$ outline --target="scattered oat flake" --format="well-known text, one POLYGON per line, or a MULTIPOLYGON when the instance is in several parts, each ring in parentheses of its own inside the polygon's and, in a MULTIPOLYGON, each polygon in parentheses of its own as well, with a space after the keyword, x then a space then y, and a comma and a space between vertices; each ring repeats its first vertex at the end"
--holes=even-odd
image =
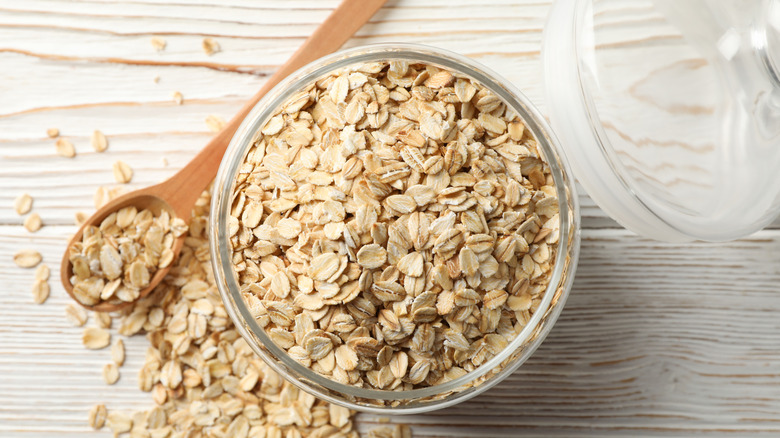
POLYGON ((217 41, 211 38, 204 38, 202 42, 202 47, 205 53, 210 56, 216 53, 221 51, 221 47, 217 41))
POLYGON ((82 342, 87 349, 101 349, 106 347, 109 345, 111 337, 110 333, 106 330, 98 327, 89 327, 84 330, 82 337, 82 342))
POLYGON ((82 225, 86 220, 89 216, 85 212, 79 211, 74 214, 74 223, 78 226, 82 225))
POLYGON ((72 324, 77 327, 81 327, 86 323, 88 316, 86 311, 84 308, 73 303, 70 303, 66 306, 65 311, 66 319, 72 324))
POLYGON ((107 424, 114 434, 114 436, 118 436, 120 434, 128 432, 131 430, 133 424, 133 420, 131 416, 123 412, 112 411, 108 415, 106 421, 107 424))
POLYGON ((172 97, 175 102, 179 105, 182 105, 183 101, 183 97, 182 93, 178 91, 174 91, 172 94, 172 97))
POLYGON ((32 268, 38 265, 42 260, 42 256, 38 251, 32 250, 23 250, 18 252, 14 256, 14 261, 16 265, 22 268, 32 268))
POLYGON ((95 192, 93 196, 93 202, 95 209, 99 209, 101 207, 110 200, 110 196, 107 188, 100 186, 95 192))
POLYGON ((119 183, 123 184, 128 183, 132 180, 133 174, 133 170, 129 165, 122 161, 118 159, 113 165, 113 172, 115 180, 119 183))
POLYGON ((91 144, 96 152, 103 152, 107 149, 108 145, 108 141, 105 135, 99 130, 94 130, 91 139, 91 144))
POLYGON ((102 373, 104 381, 109 385, 112 385, 118 381, 119 377, 119 370, 116 363, 111 362, 104 365, 102 373))
POLYGON ((224 127, 226 123, 223 118, 215 115, 209 115, 205 120, 206 125, 208 126, 209 130, 216 133, 221 131, 224 127))
POLYGON ((46 301, 49 296, 50 292, 50 287, 47 281, 43 280, 35 280, 32 290, 33 300, 36 304, 42 304, 46 301))
POLYGON ((167 44, 166 40, 160 37, 152 37, 150 41, 151 44, 153 48, 159 52, 164 50, 166 48, 167 44))
POLYGON ((59 136, 59 129, 55 128, 48 128, 46 132, 48 137, 51 138, 55 138, 59 136))
POLYGON ((167 167, 169 163, 168 162, 167 158, 163 157, 162 156, 161 161, 163 166, 166 167, 167 167))
POLYGON ((125 348, 123 340, 119 337, 114 343, 111 348, 111 355, 112 359, 117 366, 123 366, 125 359, 125 348))
POLYGON ((88 418, 88 422, 91 427, 96 430, 100 429, 104 426, 107 416, 107 410, 104 404, 97 404, 90 409, 88 418))
POLYGON ((112 324, 112 320, 111 316, 107 313, 103 312, 95 312, 93 316, 93 320, 97 323, 98 327, 105 329, 109 329, 112 324))
POLYGON ((73 144, 65 138, 59 138, 55 144, 57 154, 64 157, 71 158, 75 157, 76 153, 73 144))
POLYGON ((41 264, 36 268, 35 275, 35 279, 38 280, 45 281, 49 279, 50 275, 50 270, 47 264, 41 264))
POLYGON ((14 209, 18 215, 23 215, 27 213, 31 210, 33 201, 32 197, 28 194, 24 194, 20 195, 15 199, 14 204, 14 209))
POLYGON ((23 223, 24 227, 30 232, 35 232, 39 230, 42 226, 42 222, 39 213, 33 213, 26 217, 23 223))

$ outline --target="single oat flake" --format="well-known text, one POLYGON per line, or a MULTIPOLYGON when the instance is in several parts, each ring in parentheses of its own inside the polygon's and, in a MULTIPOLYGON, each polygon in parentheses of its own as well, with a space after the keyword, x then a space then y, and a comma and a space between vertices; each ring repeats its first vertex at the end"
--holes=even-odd
POLYGON ((104 380, 108 385, 112 385, 118 381, 119 377, 119 370, 116 363, 111 362, 104 365, 102 374, 104 380))
POLYGON ((203 50, 207 55, 211 56, 217 52, 221 51, 221 47, 217 41, 211 38, 204 38, 202 42, 202 46, 203 50))
POLYGON ((90 327, 85 329, 82 336, 82 342, 87 349, 92 349, 92 350, 105 348, 109 345, 111 336, 107 330, 97 327, 90 327))
POLYGON ((88 316, 86 310, 82 307, 73 303, 69 303, 65 309, 65 315, 67 320, 73 325, 77 327, 81 327, 86 323, 88 316))
POLYGON ((46 281, 49 279, 50 275, 50 268, 45 264, 41 264, 37 266, 35 273, 35 279, 38 280, 42 281, 46 281))
POLYGON ((74 221, 75 225, 79 226, 83 224, 89 216, 85 212, 77 211, 74 215, 74 221))
POLYGON ((107 414, 106 420, 106 424, 112 431, 115 437, 120 434, 130 432, 133 424, 133 420, 131 416, 124 412, 112 411, 107 414))
POLYGON ((167 44, 166 40, 160 37, 153 37, 149 40, 153 48, 159 52, 164 50, 166 48, 167 44))
POLYGON ((104 426, 107 416, 107 410, 104 404, 97 404, 90 409, 88 417, 88 423, 92 428, 96 430, 100 429, 104 426))
POLYGON ((35 280, 32 290, 33 300, 36 304, 42 304, 48 299, 50 292, 50 286, 46 280, 35 280))
POLYGON ((105 135, 99 130, 94 130, 91 139, 91 144, 93 148, 96 152, 103 152, 107 150, 108 145, 108 141, 105 135))
POLYGON ((123 366, 125 359, 125 350, 124 341, 119 337, 114 343, 111 348, 111 355, 112 359, 117 366, 123 366))
POLYGON ((105 329, 110 329, 112 324, 112 319, 109 313, 102 312, 94 312, 93 316, 93 320, 97 323, 98 327, 105 329))
POLYGON ((23 224, 26 230, 32 233, 37 231, 42 227, 42 222, 39 213, 33 213, 28 216, 24 220, 23 224))
POLYGON ((76 153, 74 146, 70 141, 61 137, 57 139, 55 145, 56 151, 58 155, 68 158, 72 158, 75 157, 76 153))
POLYGON ((58 128, 50 128, 48 129, 47 129, 46 133, 49 138, 55 138, 59 136, 60 133, 58 128))
POLYGON ((124 183, 128 183, 132 180, 133 174, 133 170, 129 165, 122 161, 118 159, 113 165, 113 174, 116 182, 124 184, 124 183))
POLYGON ((32 268, 38 265, 42 260, 42 256, 38 251, 32 250, 21 250, 15 254, 13 258, 16 265, 22 268, 32 268))
POLYGON ((226 123, 223 118, 215 115, 209 115, 205 120, 205 122, 208 127, 210 131, 216 133, 221 131, 224 127, 226 123))
POLYGON ((31 210, 33 201, 32 197, 28 194, 24 194, 20 195, 15 199, 14 203, 14 207, 15 211, 18 215, 22 215, 26 214, 31 210))

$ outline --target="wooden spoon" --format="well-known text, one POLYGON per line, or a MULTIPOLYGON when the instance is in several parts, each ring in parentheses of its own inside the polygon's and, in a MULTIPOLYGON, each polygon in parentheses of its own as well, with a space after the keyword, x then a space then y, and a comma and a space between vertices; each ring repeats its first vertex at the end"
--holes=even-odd
MULTIPOLYGON (((277 83, 304 65, 339 49, 387 0, 344 0, 291 57, 264 85, 205 147, 183 168, 167 180, 159 184, 125 194, 107 203, 86 220, 69 242, 61 263, 61 280, 65 289, 71 297, 75 299, 71 283, 72 267, 69 257, 69 248, 81 241, 84 228, 88 225, 98 226, 106 217, 124 207, 133 206, 139 209, 149 209, 157 215, 164 209, 174 216, 189 222, 194 204, 216 175, 223 155, 232 137, 243 120, 258 101, 277 83)), ((88 309, 106 312, 118 310, 132 303, 103 301, 91 307, 75 300, 88 309)), ((169 271, 170 267, 156 270, 147 287, 140 292, 139 299, 149 294, 169 271)), ((175 240, 172 250, 177 257, 183 245, 185 235, 175 240)))

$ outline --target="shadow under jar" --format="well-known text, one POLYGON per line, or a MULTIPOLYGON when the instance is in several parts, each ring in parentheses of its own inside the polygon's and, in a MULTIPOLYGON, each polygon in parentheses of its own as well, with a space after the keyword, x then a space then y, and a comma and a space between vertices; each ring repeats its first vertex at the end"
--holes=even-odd
MULTIPOLYGON (((418 45, 394 44, 359 47, 333 54, 304 67, 273 89, 247 116, 231 142, 216 179, 209 230, 214 275, 229 315, 251 348, 277 372, 298 387, 325 400, 360 411, 388 414, 413 414, 447 407, 482 393, 515 371, 538 347, 558 317, 571 287, 579 249, 579 215, 574 187, 560 149, 544 119, 525 96, 505 80, 472 60, 440 49, 418 45), (456 225, 443 221, 452 237, 440 239, 442 245, 454 240, 455 248, 433 248, 433 243, 399 250, 386 242, 385 229, 370 237, 355 234, 350 243, 346 222, 381 222, 408 221, 413 210, 430 210, 440 218, 458 208, 446 203, 447 195, 479 198, 480 190, 520 190, 528 195, 529 178, 545 186, 546 192, 513 204, 521 214, 506 206, 501 214, 486 215, 477 202, 472 209, 485 225, 498 223, 508 228, 503 233, 537 233, 538 239, 513 243, 516 254, 501 260, 515 270, 541 246, 552 255, 545 266, 545 285, 534 293, 531 306, 514 317, 508 303, 519 287, 528 288, 528 283, 514 282, 514 291, 495 274, 492 280, 504 288, 491 289, 499 304, 486 306, 488 292, 479 288, 479 272, 464 278, 456 273, 469 268, 458 264, 495 263, 495 247, 476 258, 456 230, 467 230, 458 211, 456 225), (461 299, 465 309, 457 328, 469 327, 473 336, 481 312, 492 306, 503 317, 512 316, 511 336, 503 335, 500 352, 480 353, 474 344, 485 345, 485 338, 457 335, 440 313, 421 318, 433 334, 433 367, 447 365, 451 369, 437 370, 437 378, 411 383, 408 370, 421 360, 419 352, 408 351, 416 328, 410 310, 419 292, 397 291, 398 297, 379 296, 385 283, 403 284, 407 274, 418 275, 421 264, 418 255, 407 258, 405 267, 401 261, 408 252, 423 255, 423 273, 419 276, 429 293, 461 299), (421 206, 405 206, 406 197, 392 198, 408 190, 407 180, 419 185, 426 181, 423 162, 415 164, 414 150, 402 151, 404 141, 429 152, 440 146, 443 160, 451 144, 457 144, 456 134, 431 132, 439 126, 482 130, 491 123, 504 124, 489 117, 498 113, 516 115, 523 128, 514 142, 500 125, 490 137, 491 145, 480 144, 461 150, 464 162, 447 177, 447 193, 437 192, 421 206), (384 82, 391 88, 399 88, 393 102, 416 98, 426 100, 436 93, 440 110, 436 126, 412 130, 391 131, 395 139, 361 121, 369 111, 374 114, 382 108, 348 108, 361 86, 384 82), (358 385, 345 383, 312 369, 334 368, 332 356, 320 357, 318 345, 296 345, 314 336, 333 342, 323 342, 328 356, 344 344, 361 349, 383 347, 375 354, 361 355, 362 368, 358 385), (498 98, 498 109, 460 126, 446 125, 448 101, 450 123, 465 111, 454 90, 461 79, 498 98), (346 186, 338 181, 348 157, 360 155, 367 164, 358 175, 374 186, 378 213, 357 212, 356 190, 339 191, 346 186), (346 317, 352 333, 325 332, 335 312, 344 315, 345 301, 359 298, 378 307, 376 316, 346 317), (490 187, 491 169, 469 172, 477 157, 487 149, 500 149, 504 143, 512 143, 514 149, 488 153, 485 161, 500 167, 505 163, 514 170, 515 181, 501 180, 490 187), (293 120, 302 109, 316 114, 302 122, 304 140, 287 137, 288 141, 267 141, 293 120), (544 167, 544 176, 519 174, 523 157, 516 158, 518 144, 531 140, 530 155, 544 167), (539 235, 543 223, 527 207, 545 198, 557 200, 557 215, 545 219, 549 228, 539 235), (378 389, 367 383, 387 378, 378 371, 403 351, 403 378, 392 377, 378 389), (307 221, 286 220, 305 202, 318 203, 315 218, 307 221), (318 183, 333 186, 335 197, 346 196, 335 213, 328 211, 323 195, 329 193, 318 183), (337 132, 325 132, 316 124, 327 117, 340 118, 344 128, 337 132), (449 273, 455 291, 445 289, 431 279, 436 268, 449 273), (347 298, 327 292, 327 288, 351 283, 358 289, 347 298), (381 172, 400 171, 405 179, 378 179, 376 165, 393 164, 381 172), (400 324, 398 339, 383 341, 382 325, 400 324), (411 64, 416 70, 406 87, 393 85, 387 74, 402 82, 411 64), (327 161, 332 177, 310 168, 321 159, 327 161), (282 191, 298 191, 306 200, 288 203, 282 191), (301 155, 297 142, 311 146, 320 156, 301 155), (288 174, 304 167, 307 177, 297 181, 288 174), (344 159, 322 156, 345 147, 344 159), (359 260, 359 248, 374 244, 370 254, 359 260), (313 317, 294 318, 304 312, 312 299, 313 317), (332 277, 303 282, 302 277, 323 275, 332 277), (322 295, 330 297, 330 309, 323 310, 322 295), (336 85, 336 77, 361 73, 336 85), (449 258, 449 270, 433 267, 449 258), (285 329, 285 346, 274 342, 285 329), (268 166, 260 172, 246 160, 268 166), (310 232, 323 242, 306 242, 310 232), (335 256, 316 257, 336 247, 335 256), (274 312, 279 302, 280 312, 272 321, 269 309, 274 312), (395 147, 399 160, 386 157, 395 147), (268 180, 254 184, 246 182, 253 177, 268 180), (384 75, 380 81, 366 79, 374 74, 384 75), (319 86, 323 102, 314 102, 319 86), (257 244, 258 236, 275 241, 257 244), (352 140, 374 136, 358 145, 352 140), (255 271, 250 276, 245 272, 250 264, 255 271), (276 263, 261 265, 271 256, 276 263), (319 220, 318 214, 337 216, 319 220), (338 222, 324 231, 328 221, 338 222), (343 122, 346 117, 358 125, 343 122), (316 360, 304 356, 316 353, 316 360), (246 211, 252 201, 254 211, 246 211), (294 327, 305 320, 305 327, 294 327), (369 152, 378 157, 365 158, 369 152), (313 221, 322 226, 311 228, 313 221), (296 100, 305 100, 298 108, 296 100), (298 297, 310 293, 316 297, 298 297)), ((480 234, 490 236, 494 245, 504 237, 492 227, 480 234)), ((478 99, 460 89, 467 99, 478 99)), ((432 233, 438 224, 430 224, 428 231, 432 233)), ((378 122, 385 126, 396 119, 378 122)))

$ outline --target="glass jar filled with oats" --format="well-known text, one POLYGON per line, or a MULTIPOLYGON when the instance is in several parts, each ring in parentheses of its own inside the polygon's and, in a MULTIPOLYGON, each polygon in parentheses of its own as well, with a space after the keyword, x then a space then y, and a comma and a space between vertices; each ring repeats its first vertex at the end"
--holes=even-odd
POLYGON ((509 375, 528 358, 545 337, 560 312, 571 285, 579 248, 578 213, 573 183, 546 122, 523 94, 491 71, 469 59, 438 49, 415 45, 380 45, 346 50, 306 66, 271 91, 252 111, 233 138, 217 177, 211 215, 211 248, 216 280, 231 317, 253 350, 289 381, 316 396, 358 410, 388 413, 413 413, 442 408, 477 395, 509 375))

